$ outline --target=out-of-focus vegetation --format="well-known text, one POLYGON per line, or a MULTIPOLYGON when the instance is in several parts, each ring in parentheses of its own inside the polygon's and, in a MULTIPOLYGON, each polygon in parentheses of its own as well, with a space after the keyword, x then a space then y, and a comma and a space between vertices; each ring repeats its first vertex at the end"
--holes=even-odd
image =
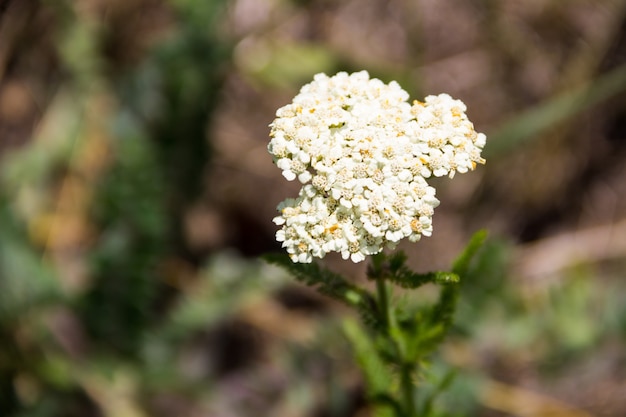
MULTIPOLYGON (((275 205, 295 190, 281 178, 266 151, 268 127, 276 110, 316 73, 367 69, 374 76, 397 81, 414 96, 446 92, 465 101, 478 130, 488 134, 488 163, 482 170, 436 185, 440 201, 432 238, 402 247, 421 271, 445 268, 475 229, 488 228, 492 237, 463 282, 455 326, 430 371, 436 380, 454 370, 457 375, 438 405, 460 416, 626 416, 626 137, 626 2, 619 0, 441 1, 137 0, 0 0, 0 416, 129 416, 362 416, 371 413, 364 399, 364 383, 339 323, 350 313, 294 283, 291 278, 256 259, 259 254, 280 249, 273 238, 275 205)), ((364 266, 341 263, 331 256, 328 265, 360 281, 364 266)))

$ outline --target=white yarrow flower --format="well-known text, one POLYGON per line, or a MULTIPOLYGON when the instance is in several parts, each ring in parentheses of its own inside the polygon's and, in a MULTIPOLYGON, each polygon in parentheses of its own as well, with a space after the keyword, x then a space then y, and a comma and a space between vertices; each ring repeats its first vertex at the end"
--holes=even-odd
POLYGON ((426 97, 425 101, 408 104, 409 95, 395 82, 385 84, 377 79, 371 79, 366 71, 351 74, 341 72, 331 77, 318 73, 312 82, 304 86, 291 103, 277 110, 271 129, 268 150, 284 177, 291 182, 296 179, 303 184, 297 199, 287 199, 278 205, 279 214, 273 222, 282 228, 275 234, 294 262, 311 262, 314 257, 321 258, 330 252, 339 252, 344 259, 360 262, 387 247, 393 249, 404 237, 414 242, 432 234, 432 216, 439 203, 435 196, 435 189, 427 184, 426 178, 464 173, 485 162, 481 155, 486 139, 484 134, 476 132, 465 114, 466 105, 446 94, 426 97))

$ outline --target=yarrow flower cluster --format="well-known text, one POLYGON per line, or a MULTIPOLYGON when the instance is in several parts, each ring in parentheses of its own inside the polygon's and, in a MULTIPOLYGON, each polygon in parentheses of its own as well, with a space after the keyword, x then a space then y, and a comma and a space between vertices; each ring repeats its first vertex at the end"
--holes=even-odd
POLYGON ((425 179, 467 172, 485 160, 480 156, 487 137, 476 132, 465 114, 466 105, 446 94, 426 97, 424 102, 408 103, 409 95, 394 81, 386 84, 377 79, 371 79, 366 71, 350 74, 341 72, 331 77, 318 73, 312 82, 304 86, 291 103, 279 109, 271 126, 269 152, 287 180, 298 180, 303 185, 297 198, 290 198, 278 204, 279 215, 273 221, 283 227, 275 234, 294 262, 308 263, 315 257, 321 258, 330 252, 340 252, 343 258, 359 262, 387 247, 393 249, 404 237, 414 242, 432 234, 432 217, 439 202, 435 196, 435 190, 425 179))

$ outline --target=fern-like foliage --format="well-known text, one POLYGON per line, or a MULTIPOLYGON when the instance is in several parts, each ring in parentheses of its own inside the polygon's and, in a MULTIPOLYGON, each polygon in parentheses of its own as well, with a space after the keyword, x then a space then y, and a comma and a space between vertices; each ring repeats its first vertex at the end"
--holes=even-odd
POLYGON ((446 284, 456 284, 461 280, 457 274, 449 272, 437 271, 425 273, 415 273, 406 267, 402 267, 397 273, 389 276, 389 280, 404 288, 411 289, 417 288, 427 283, 433 283, 445 285, 446 284))
POLYGON ((373 257, 373 261, 368 271, 368 278, 373 279, 383 278, 390 281, 403 288, 410 289, 414 289, 428 283, 445 284, 459 283, 460 279, 456 273, 452 272, 437 271, 424 273, 417 273, 413 271, 406 265, 407 256, 403 251, 399 251, 388 256, 382 253, 377 254, 373 257))
POLYGON ((393 376, 385 362, 381 356, 379 350, 370 337, 354 320, 346 319, 343 323, 344 333, 349 340, 356 354, 356 358, 363 372, 366 382, 366 394, 375 406, 374 413, 375 417, 386 417, 402 415, 401 406, 390 394, 390 389, 393 384, 393 376))
MULTIPOLYGON (((442 326, 441 333, 432 342, 436 344, 443 338, 451 326, 459 295, 459 285, 444 285, 440 293, 438 302, 433 309, 430 321, 434 324, 442 326)), ((453 264, 452 273, 458 277, 466 274, 474 256, 483 244, 487 236, 486 231, 482 230, 473 235, 465 249, 453 264)))
POLYGON ((487 237, 487 230, 480 230, 473 235, 468 244, 464 250, 458 258, 454 261, 453 265, 452 272, 460 276, 464 276, 467 272, 470 264, 473 258, 477 252, 483 245, 487 237))
POLYGON ((352 306, 357 310, 366 324, 374 328, 379 328, 381 325, 377 308, 377 304, 373 295, 368 291, 350 283, 340 275, 320 266, 316 263, 303 264, 292 262, 288 255, 283 253, 272 253, 263 255, 263 259, 269 263, 279 266, 287 271, 291 274, 299 281, 309 286, 314 288, 319 292, 352 306))
POLYGON ((447 413, 437 413, 434 407, 435 401, 439 395, 447 390, 454 380, 456 376, 456 371, 452 370, 446 373, 435 385, 432 392, 431 391, 425 399, 424 403, 420 411, 420 415, 429 416, 440 416, 442 417, 448 415, 447 413))
POLYGON ((264 257, 266 261, 284 268, 298 280, 322 293, 344 302, 356 308, 370 329, 361 328, 354 320, 348 319, 344 322, 344 332, 351 343, 365 378, 367 395, 374 406, 374 417, 414 417, 418 415, 435 416, 434 402, 438 394, 446 389, 454 378, 452 373, 443 378, 419 408, 415 398, 415 387, 419 378, 418 370, 426 365, 426 358, 438 347, 451 327, 459 295, 459 278, 469 271, 470 262, 486 238, 486 233, 482 231, 475 234, 466 248, 454 263, 451 272, 414 273, 406 264, 407 256, 402 251, 389 255, 382 253, 372 256, 367 273, 368 279, 376 282, 376 297, 366 290, 356 286, 337 274, 321 267, 317 263, 305 264, 293 263, 287 254, 269 254, 264 257), (412 309, 405 310, 390 302, 389 282, 406 289, 415 289, 427 283, 434 283, 442 286, 437 302, 434 306, 416 311, 412 309))

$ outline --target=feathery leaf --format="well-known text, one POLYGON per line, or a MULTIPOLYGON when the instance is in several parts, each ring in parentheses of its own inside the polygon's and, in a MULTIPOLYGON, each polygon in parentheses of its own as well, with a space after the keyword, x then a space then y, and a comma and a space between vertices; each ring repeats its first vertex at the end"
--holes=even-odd
POLYGON ((309 286, 314 288, 321 293, 336 299, 354 307, 360 314, 365 324, 374 328, 380 327, 377 311, 377 307, 375 299, 371 293, 350 283, 340 275, 329 270, 321 267, 316 263, 303 264, 301 263, 294 263, 287 254, 281 253, 270 253, 262 256, 263 259, 269 263, 282 267, 290 273, 299 281, 309 286))

